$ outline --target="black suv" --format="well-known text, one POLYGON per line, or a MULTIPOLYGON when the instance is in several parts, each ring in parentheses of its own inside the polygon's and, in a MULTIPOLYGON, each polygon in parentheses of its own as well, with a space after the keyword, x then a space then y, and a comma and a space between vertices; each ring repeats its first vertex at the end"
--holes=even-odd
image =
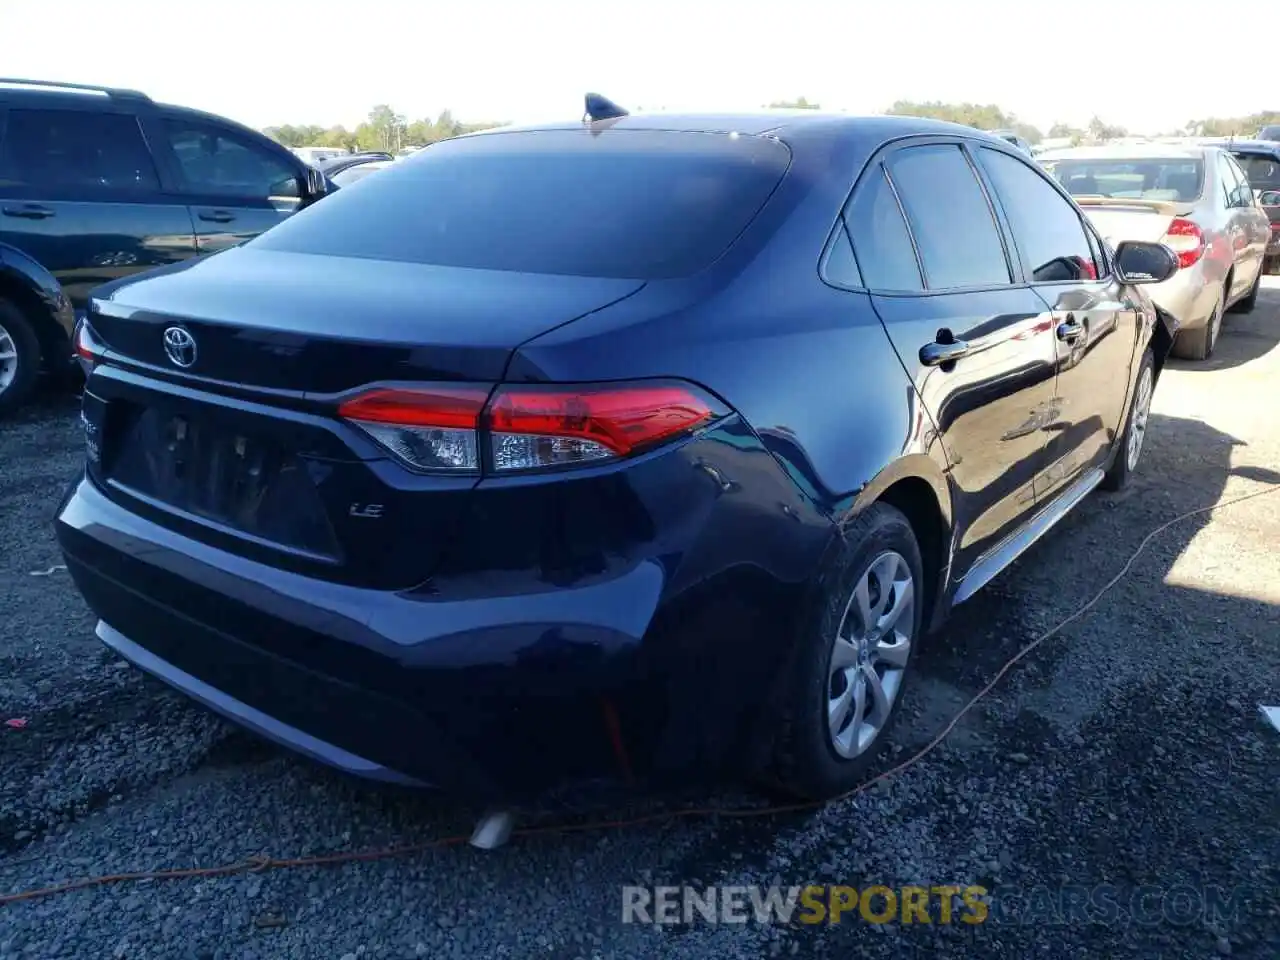
POLYGON ((17 405, 33 385, 41 366, 55 372, 70 362, 71 315, 82 315, 90 289, 107 281, 231 246, 257 235, 326 192, 326 179, 282 146, 258 132, 223 118, 191 109, 159 104, 137 91, 37 81, 0 79, 0 413, 17 405), (61 286, 66 300, 48 294, 53 279, 61 286))

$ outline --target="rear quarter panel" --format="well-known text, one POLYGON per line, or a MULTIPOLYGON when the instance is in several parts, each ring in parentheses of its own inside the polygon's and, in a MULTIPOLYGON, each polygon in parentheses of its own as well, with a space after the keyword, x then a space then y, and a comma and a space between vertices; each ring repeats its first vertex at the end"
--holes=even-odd
POLYGON ((711 389, 742 415, 774 457, 822 515, 841 522, 901 472, 917 474, 930 483, 949 522, 945 461, 911 384, 866 294, 828 287, 819 276, 819 265, 832 229, 859 173, 884 140, 878 136, 792 138, 793 165, 757 218, 717 264, 690 280, 652 283, 628 299, 527 342, 514 355, 507 379, 587 381, 650 377, 682 377, 711 389))
POLYGON ((520 349, 507 379, 584 381, 676 376, 703 385, 721 397, 744 417, 776 459, 826 516, 837 517, 851 509, 854 499, 899 457, 926 452, 930 427, 917 404, 914 390, 865 294, 834 290, 821 283, 815 273, 808 283, 764 283, 736 286, 700 306, 676 307, 674 292, 650 288, 608 309, 609 323, 578 322, 520 349))

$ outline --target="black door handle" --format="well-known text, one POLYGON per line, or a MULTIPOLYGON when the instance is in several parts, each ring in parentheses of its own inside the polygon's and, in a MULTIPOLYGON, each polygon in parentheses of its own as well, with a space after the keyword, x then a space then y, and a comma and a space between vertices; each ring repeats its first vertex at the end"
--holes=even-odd
POLYGON ((1058 326, 1056 332, 1058 339, 1069 342, 1076 340, 1085 333, 1085 329, 1076 319, 1073 314, 1068 314, 1064 322, 1058 326))
POLYGON ((215 210, 211 211, 201 211, 198 215, 201 220, 210 222, 225 223, 233 221, 235 218, 234 214, 224 210, 215 210))
POLYGON ((970 351, 969 343, 958 340, 951 340, 947 342, 936 341, 925 345, 919 350, 919 360, 924 366, 934 367, 960 359, 970 351))
POLYGON ((4 206, 1 211, 5 216, 37 220, 55 216, 55 210, 36 204, 22 204, 24 205, 4 206))

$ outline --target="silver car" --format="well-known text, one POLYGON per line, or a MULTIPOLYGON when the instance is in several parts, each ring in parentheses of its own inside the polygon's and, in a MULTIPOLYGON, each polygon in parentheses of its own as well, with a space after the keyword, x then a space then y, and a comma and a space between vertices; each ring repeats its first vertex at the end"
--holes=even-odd
POLYGON ((1270 232, 1269 220, 1237 162, 1223 149, 1209 145, 1147 143, 1076 148, 1046 152, 1037 159, 1073 196, 1111 246, 1126 240, 1160 241, 1177 252, 1180 268, 1172 278, 1147 288, 1157 305, 1177 319, 1181 327, 1173 349, 1178 356, 1203 360, 1213 353, 1226 309, 1250 310, 1255 304, 1270 232))

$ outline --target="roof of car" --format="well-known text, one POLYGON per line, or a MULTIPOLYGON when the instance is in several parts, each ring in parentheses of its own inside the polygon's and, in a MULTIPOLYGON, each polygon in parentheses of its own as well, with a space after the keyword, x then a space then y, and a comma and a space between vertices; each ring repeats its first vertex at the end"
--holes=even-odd
POLYGON ((315 166, 323 171, 328 172, 335 171, 339 168, 360 165, 372 162, 394 159, 392 155, 385 152, 370 151, 351 154, 340 154, 317 161, 315 166))
POLYGON ((121 106, 146 106, 171 115, 227 126, 258 137, 263 136, 259 131, 224 116, 186 106, 154 101, 144 93, 135 90, 74 84, 65 84, 37 81, 0 79, 0 103, 92 108, 94 104, 121 106))
POLYGON ((1041 161, 1068 159, 1136 159, 1203 158, 1207 150, 1221 148, 1221 144, 1152 143, 1106 144, 1058 149, 1044 152, 1040 157, 1041 161))
POLYGON ((925 118, 882 115, 860 116, 830 113, 804 109, 788 110, 779 109, 747 113, 709 113, 705 114, 665 113, 635 114, 622 117, 585 123, 580 120, 492 128, 465 135, 470 136, 488 136, 542 130, 591 129, 593 133, 614 130, 642 130, 753 135, 770 135, 785 141, 797 136, 826 135, 836 139, 862 135, 884 139, 914 135, 958 135, 980 139, 1007 146, 1007 142, 985 131, 958 124, 925 118))

